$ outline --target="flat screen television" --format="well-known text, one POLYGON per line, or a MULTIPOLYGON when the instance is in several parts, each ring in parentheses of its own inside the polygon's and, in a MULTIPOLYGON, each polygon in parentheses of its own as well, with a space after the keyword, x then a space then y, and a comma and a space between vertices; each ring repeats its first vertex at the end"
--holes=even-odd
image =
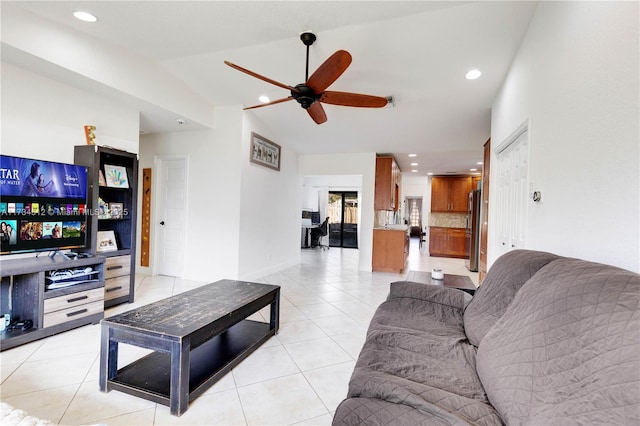
POLYGON ((88 167, 27 158, 0 155, 0 254, 10 254, 41 251, 50 251, 81 248, 87 245, 87 218, 90 213, 87 209, 88 191, 88 167))

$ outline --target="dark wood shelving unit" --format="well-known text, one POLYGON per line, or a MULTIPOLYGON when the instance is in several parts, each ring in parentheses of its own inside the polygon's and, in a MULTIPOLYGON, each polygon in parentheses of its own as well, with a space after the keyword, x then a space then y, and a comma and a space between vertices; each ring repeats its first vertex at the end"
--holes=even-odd
POLYGON ((90 145, 83 145, 74 147, 74 160, 76 164, 89 167, 89 191, 90 195, 88 207, 91 213, 88 223, 88 230, 90 242, 89 249, 92 254, 97 254, 106 257, 105 270, 105 308, 119 304, 134 302, 137 213, 137 195, 138 161, 137 154, 106 147, 90 145), (123 188, 100 185, 99 171, 106 175, 105 165, 123 167, 126 171, 128 184, 128 188, 123 188), (98 231, 113 231, 116 239, 118 250, 112 251, 98 251, 98 231), (99 215, 99 199, 108 204, 113 203, 119 203, 123 205, 123 218, 106 218, 99 215))

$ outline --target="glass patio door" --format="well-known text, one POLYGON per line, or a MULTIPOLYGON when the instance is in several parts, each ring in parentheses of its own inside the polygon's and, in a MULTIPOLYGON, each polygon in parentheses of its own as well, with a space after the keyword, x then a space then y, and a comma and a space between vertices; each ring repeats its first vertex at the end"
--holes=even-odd
POLYGON ((358 242, 357 238, 358 228, 358 196, 357 192, 339 192, 331 191, 329 194, 329 245, 333 247, 358 248, 358 242))

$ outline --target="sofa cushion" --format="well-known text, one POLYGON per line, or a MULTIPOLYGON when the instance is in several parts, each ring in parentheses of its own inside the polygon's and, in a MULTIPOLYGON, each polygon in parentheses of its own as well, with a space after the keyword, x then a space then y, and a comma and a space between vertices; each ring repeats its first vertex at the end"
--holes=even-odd
POLYGON ((550 253, 526 250, 513 250, 503 255, 494 262, 482 283, 476 291, 472 300, 468 305, 464 313, 464 323, 465 331, 470 343, 477 347, 486 334, 504 313, 518 291, 526 281, 530 279, 538 270, 550 262, 561 257, 550 253))
POLYGON ((563 259, 552 262, 543 268, 522 287, 503 316, 486 335, 480 344, 476 361, 479 374, 490 401, 507 424, 541 425, 564 424, 640 424, 640 275, 610 266, 572 259, 563 259))
POLYGON ((465 297, 462 291, 424 284, 410 283, 396 284, 396 288, 409 297, 398 297, 398 291, 392 291, 390 299, 380 305, 375 314, 369 327, 366 340, 357 362, 349 384, 348 397, 367 398, 376 398, 395 404, 402 404, 438 416, 440 412, 446 412, 466 422, 489 425, 500 424, 500 420, 494 409, 490 406, 475 370, 475 348, 466 341, 462 318, 465 297))
POLYGON ((401 425, 424 426, 470 426, 470 424, 451 414, 434 406, 431 412, 416 409, 404 404, 393 403, 374 398, 350 398, 343 401, 338 408, 332 422, 332 426, 353 426, 357 425, 364 426, 401 425))

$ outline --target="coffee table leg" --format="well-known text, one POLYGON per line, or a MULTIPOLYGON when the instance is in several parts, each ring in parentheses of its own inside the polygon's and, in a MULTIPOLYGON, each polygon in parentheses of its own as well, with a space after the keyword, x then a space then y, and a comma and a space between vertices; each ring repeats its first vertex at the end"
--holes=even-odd
POLYGON ((279 327, 279 305, 280 293, 280 289, 277 289, 275 300, 271 303, 270 310, 270 329, 275 329, 275 333, 277 334, 279 327))
POLYGON ((108 392, 107 384, 109 380, 114 378, 117 374, 118 350, 118 342, 110 339, 111 335, 111 330, 109 326, 103 324, 101 332, 101 349, 100 358, 99 387, 102 392, 108 392))
POLYGON ((183 341, 173 343, 171 350, 171 368, 170 391, 170 414, 179 416, 187 410, 189 401, 189 381, 190 359, 190 339, 184 339, 183 341))

